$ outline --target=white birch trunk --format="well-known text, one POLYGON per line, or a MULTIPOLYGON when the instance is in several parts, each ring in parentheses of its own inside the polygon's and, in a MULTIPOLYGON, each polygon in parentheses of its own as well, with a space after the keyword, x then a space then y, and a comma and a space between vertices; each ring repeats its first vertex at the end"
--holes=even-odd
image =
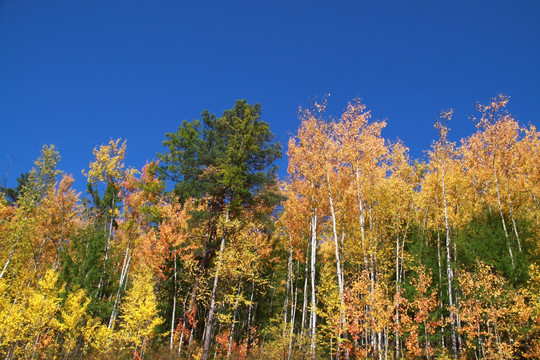
MULTIPOLYGON (((211 299, 208 312, 208 316, 206 324, 206 330, 204 336, 203 351, 202 360, 209 360, 211 342, 215 311, 215 306, 219 276, 222 264, 222 258, 225 246, 226 237, 224 232, 221 242, 216 270, 213 286, 211 299)), ((226 223, 228 222, 229 216, 228 210, 227 209, 226 218, 226 223)))
POLYGON ((246 337, 248 352, 249 352, 250 339, 251 335, 251 324, 252 320, 253 316, 252 317, 253 309, 254 285, 255 286, 254 280, 252 277, 251 290, 250 301, 248 309, 247 329, 246 333, 246 337))
POLYGON ((511 198, 510 189, 508 189, 508 197, 509 213, 513 226, 514 231, 516 238, 519 252, 522 252, 522 249, 519 235, 517 227, 513 214, 512 206, 512 202, 511 198))
POLYGON ((287 333, 287 319, 289 303, 289 296, 291 291, 292 275, 292 246, 290 236, 289 238, 289 254, 287 268, 286 294, 283 307, 283 328, 282 337, 285 338, 287 333))
POLYGON ((228 347, 227 354, 226 358, 228 359, 230 357, 231 353, 234 334, 236 320, 238 305, 240 297, 241 289, 242 285, 242 281, 240 281, 237 296, 235 303, 233 314, 233 318, 231 328, 231 332, 230 334, 228 347))
MULTIPOLYGON (((0 274, 0 279, 3 277, 5 272, 7 268, 8 267, 13 255, 15 252, 17 248, 23 232, 22 229, 20 229, 16 240, 12 250, 0 274)), ((24 219, 25 221, 28 219, 28 215, 26 215, 24 219)))
POLYGON ((400 323, 399 311, 400 305, 399 301, 397 299, 397 295, 399 294, 400 290, 399 273, 400 275, 399 262, 399 253, 400 247, 399 230, 396 236, 396 256, 395 260, 396 274, 395 292, 396 296, 395 309, 395 356, 396 359, 399 359, 400 353, 399 351, 400 337, 399 331, 400 323))
MULTIPOLYGON (((298 289, 298 285, 296 280, 296 276, 295 275, 294 288, 294 297, 293 304, 291 308, 291 315, 290 326, 289 339, 288 360, 290 360, 291 359, 292 347, 293 338, 294 334, 294 330, 296 311, 297 303, 298 289)), ((297 260, 297 274, 299 270, 299 263, 297 260)))
POLYGON ((336 263, 336 268, 338 281, 338 285, 340 301, 340 320, 338 334, 337 352, 339 357, 341 345, 341 338, 343 326, 344 313, 343 315, 344 307, 344 299, 343 295, 344 291, 343 286, 343 277, 341 269, 341 264, 339 252, 339 248, 337 231, 335 211, 334 207, 329 174, 328 163, 326 163, 326 174, 328 193, 330 207, 332 220, 332 225, 334 242, 336 263))
POLYGON ((312 235, 311 244, 311 317, 310 321, 311 339, 311 349, 312 359, 316 360, 316 322, 317 318, 316 311, 316 297, 315 288, 316 266, 316 258, 317 236, 316 227, 317 229, 317 221, 316 208, 312 215, 311 226, 312 235))
POLYGON ((446 234, 447 267, 447 283, 448 287, 449 307, 450 322, 451 326, 451 331, 452 351, 455 359, 457 359, 457 346, 455 328, 455 316, 453 306, 452 283, 453 274, 451 267, 451 248, 450 229, 448 217, 447 202, 446 198, 445 177, 444 161, 443 160, 442 170, 442 192, 444 208, 444 214, 446 234))
POLYGON ((122 287, 126 278, 130 263, 131 258, 130 249, 130 245, 131 241, 129 241, 127 246, 123 263, 119 285, 110 319, 108 326, 109 329, 112 329, 115 321, 118 314, 118 306, 121 293, 122 287))
POLYGON ((172 315, 171 319, 170 342, 170 349, 172 352, 174 345, 174 338, 175 316, 176 311, 177 291, 177 274, 176 253, 176 248, 174 251, 174 275, 173 273, 174 281, 174 285, 173 304, 172 315))
POLYGON ((310 239, 307 243, 306 255, 305 272, 304 288, 303 295, 302 317, 301 326, 300 336, 303 337, 305 333, 307 318, 307 313, 308 291, 309 269, 309 256, 311 243, 310 245, 310 239))
POLYGON ((502 206, 500 191, 498 179, 497 174, 495 169, 495 165, 493 165, 495 183, 498 202, 499 211, 502 223, 502 224, 505 234, 507 245, 510 257, 511 258, 512 268, 515 269, 515 265, 514 258, 508 233, 506 224, 503 213, 502 206))

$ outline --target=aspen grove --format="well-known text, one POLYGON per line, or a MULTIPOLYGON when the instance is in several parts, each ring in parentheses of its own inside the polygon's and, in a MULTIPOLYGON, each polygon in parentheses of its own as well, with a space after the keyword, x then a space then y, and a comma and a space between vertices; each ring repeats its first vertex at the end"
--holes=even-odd
POLYGON ((239 101, 220 116, 204 111, 200 120, 182 122, 176 132, 166 133, 162 153, 139 170, 126 166, 127 142, 117 139, 96 147, 90 164, 80 164, 87 181, 85 193, 75 191, 74 177, 60 170, 60 154, 52 144, 44 146, 32 169, 19 177, 17 188, 0 188, 0 356, 6 359, 503 359, 540 359, 540 135, 534 126, 521 124, 507 111, 508 97, 500 94, 485 105, 478 104, 474 120, 476 132, 458 142, 452 141, 452 124, 453 110, 444 111, 434 121, 433 142, 424 159, 411 159, 404 143, 383 138, 386 121, 375 121, 361 100, 353 100, 337 119, 326 115, 326 100, 299 110, 299 128, 285 149, 288 160, 287 178, 279 180, 275 161, 282 156, 282 148, 261 116, 261 105, 239 101))

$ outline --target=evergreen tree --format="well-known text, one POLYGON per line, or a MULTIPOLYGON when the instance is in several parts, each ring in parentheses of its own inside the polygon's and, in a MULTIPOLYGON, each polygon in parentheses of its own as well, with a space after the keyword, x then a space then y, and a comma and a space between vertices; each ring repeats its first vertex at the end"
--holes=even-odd
POLYGON ((206 111, 202 112, 202 120, 184 121, 176 133, 167 133, 163 144, 168 150, 159 156, 161 163, 160 172, 164 178, 171 180, 174 184, 174 192, 183 204, 189 198, 201 199, 206 205, 203 211, 197 213, 193 218, 195 224, 205 227, 204 254, 200 261, 198 277, 195 281, 191 298, 190 313, 196 309, 194 302, 196 298, 197 284, 206 271, 209 262, 217 252, 217 243, 219 242, 219 250, 209 307, 205 333, 203 359, 208 359, 215 312, 216 295, 226 238, 226 225, 229 221, 244 218, 246 213, 259 213, 261 203, 271 207, 279 203, 276 185, 277 168, 273 162, 281 156, 281 146, 274 139, 267 123, 260 120, 261 112, 260 104, 250 105, 244 100, 239 100, 232 109, 224 111, 223 115, 219 117, 206 111), (221 239, 217 236, 219 227, 223 227, 221 239))

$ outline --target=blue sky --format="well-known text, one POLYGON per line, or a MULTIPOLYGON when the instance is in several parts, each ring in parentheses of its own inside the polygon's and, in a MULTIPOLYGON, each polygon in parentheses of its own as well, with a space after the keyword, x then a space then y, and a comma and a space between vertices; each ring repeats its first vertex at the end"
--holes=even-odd
MULTIPOLYGON (((127 164, 139 168, 161 151, 165 133, 174 131, 183 119, 195 119, 205 109, 218 114, 234 105, 236 98, 262 103, 263 116, 283 146, 298 128, 297 110, 310 99, 330 93, 328 113, 337 117, 352 98, 361 97, 376 119, 387 119, 388 125, 382 135, 389 139, 402 138, 415 158, 421 157, 436 135, 433 125, 440 110, 455 108, 451 138, 457 140, 475 131, 471 119, 476 101, 485 102, 500 92, 511 96, 510 111, 523 123, 539 124, 538 106, 540 98, 540 2, 534 1, 260 1, 119 1, 84 0, 30 1, 2 0, 0 4, 0 121, 3 136, 0 142, 0 175, 3 180, 13 157, 8 186, 15 186, 17 175, 30 169, 43 144, 56 144, 62 158, 59 168, 76 176, 76 188, 83 191, 85 184, 81 173, 92 159, 92 149, 114 137, 127 139, 127 164)), ((286 163, 285 159, 279 163, 281 176, 285 177, 286 163)))

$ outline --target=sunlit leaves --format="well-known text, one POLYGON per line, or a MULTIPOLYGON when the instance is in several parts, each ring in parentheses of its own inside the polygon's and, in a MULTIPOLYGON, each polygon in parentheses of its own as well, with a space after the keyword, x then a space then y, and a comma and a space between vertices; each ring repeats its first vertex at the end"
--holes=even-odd
POLYGON ((127 292, 122 309, 120 332, 121 339, 127 343, 132 345, 136 351, 144 353, 144 346, 154 335, 154 329, 164 321, 159 317, 157 307, 157 300, 153 290, 152 274, 145 269, 134 274, 133 285, 127 292))
POLYGON ((96 147, 93 152, 95 159, 90 165, 89 171, 87 173, 83 171, 83 174, 88 177, 89 182, 113 182, 115 178, 120 180, 124 178, 125 170, 124 160, 126 149, 126 141, 120 144, 121 139, 113 140, 111 139, 107 145, 103 145, 98 148, 96 147))
POLYGON ((14 203, 0 197, 0 356, 7 358, 145 358, 199 358, 203 353, 204 332, 216 337, 206 348, 205 355, 226 358, 424 358, 431 359, 452 357, 452 333, 456 334, 456 358, 540 358, 540 272, 537 265, 540 253, 540 135, 534 126, 523 127, 507 112, 508 98, 501 95, 478 107, 477 132, 459 142, 453 142, 448 124, 452 111, 443 112, 436 125, 439 137, 423 161, 412 161, 403 142, 386 140, 382 135, 386 122, 372 120, 370 111, 357 99, 350 103, 338 118, 326 114, 326 100, 300 111, 300 128, 289 142, 289 177, 277 187, 274 160, 281 153, 266 123, 259 120, 261 107, 240 101, 220 117, 204 112, 201 121, 184 122, 175 134, 167 134, 161 164, 150 162, 139 171, 126 166, 127 143, 117 139, 96 148, 86 174, 89 184, 88 198, 81 201, 72 177, 55 169, 60 156, 53 146, 45 146, 28 177, 23 177, 14 203), (166 183, 156 174, 176 184, 174 192, 166 192, 166 183), (205 320, 213 302, 215 326, 205 320), (285 196, 282 208, 275 205, 285 196))

